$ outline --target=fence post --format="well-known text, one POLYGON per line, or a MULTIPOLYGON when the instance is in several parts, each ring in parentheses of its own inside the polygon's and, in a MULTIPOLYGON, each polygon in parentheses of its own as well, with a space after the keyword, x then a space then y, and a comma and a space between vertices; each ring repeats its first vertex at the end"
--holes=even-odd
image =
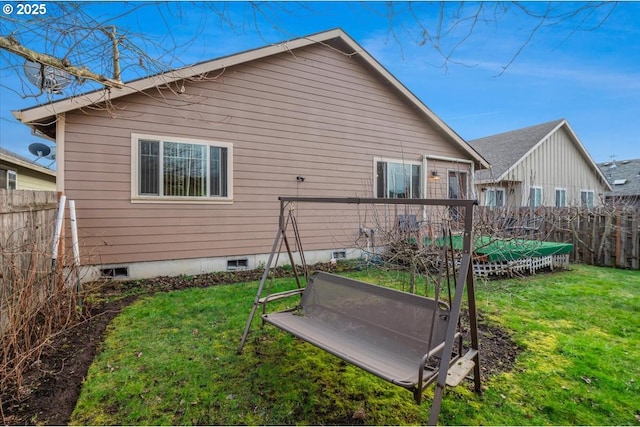
POLYGON ((631 239, 632 243, 631 254, 632 257, 631 266, 634 269, 640 269, 640 209, 636 209, 635 211, 631 213, 632 217, 631 224, 631 239))
POLYGON ((20 293, 26 280, 35 283, 39 282, 39 277, 48 273, 49 269, 47 263, 49 261, 50 247, 57 204, 57 193, 45 191, 19 190, 8 190, 0 189, 0 337, 3 336, 8 320, 8 313, 11 307, 7 306, 13 300, 13 296, 20 293))
MULTIPOLYGON (((640 269, 640 207, 616 206, 608 205, 594 209, 587 209, 580 207, 570 207, 562 208, 548 207, 537 211, 545 214, 545 223, 540 229, 540 239, 573 244, 574 250, 570 258, 572 262, 579 262, 610 267, 640 269)), ((501 231, 496 225, 495 218, 489 219, 488 210, 479 210, 482 214, 475 217, 484 227, 479 232, 490 232, 492 228, 487 226, 487 222, 492 225, 494 231, 501 231)), ((507 212, 520 224, 527 216, 530 211, 526 208, 511 209, 507 212)), ((501 212, 506 216, 507 208, 503 208, 501 212)))

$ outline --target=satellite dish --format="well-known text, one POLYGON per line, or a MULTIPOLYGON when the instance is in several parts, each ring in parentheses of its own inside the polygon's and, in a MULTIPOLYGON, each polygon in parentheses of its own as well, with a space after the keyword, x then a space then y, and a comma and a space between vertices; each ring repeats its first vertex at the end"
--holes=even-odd
POLYGON ((56 159, 56 148, 54 145, 53 147, 49 147, 50 151, 51 152, 43 157, 47 158, 47 159, 55 161, 56 159))
POLYGON ((48 93, 57 94, 61 94, 63 89, 67 87, 72 81, 70 74, 60 69, 50 66, 31 61, 24 61, 23 70, 28 80, 37 87, 48 93))
POLYGON ((36 142, 29 145, 28 149, 30 153, 38 157, 38 158, 43 157, 49 156, 51 153, 51 148, 45 144, 36 142))

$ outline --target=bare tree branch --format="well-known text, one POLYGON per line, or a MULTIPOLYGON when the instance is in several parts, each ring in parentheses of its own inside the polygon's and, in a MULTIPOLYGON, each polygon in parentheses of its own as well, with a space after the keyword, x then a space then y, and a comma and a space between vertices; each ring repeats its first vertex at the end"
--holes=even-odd
POLYGON ((108 77, 92 72, 85 68, 80 68, 72 65, 65 59, 60 59, 44 53, 37 52, 22 45, 13 38, 0 36, 0 48, 7 50, 7 51, 22 57, 28 60, 59 69, 79 78, 87 79, 95 81, 108 87, 117 88, 122 88, 123 84, 121 81, 108 78, 108 77))
POLYGON ((119 48, 119 44, 120 42, 117 36, 116 29, 115 25, 108 28, 103 29, 103 31, 110 39, 112 43, 113 58, 113 78, 117 81, 121 81, 120 55, 119 48))
MULTIPOLYGON (((65 91, 66 97, 74 94, 85 79, 113 88, 122 88, 122 81, 161 73, 186 65, 198 56, 197 48, 206 56, 209 46, 200 43, 211 24, 227 28, 233 33, 253 32, 266 41, 274 30, 286 39, 301 36, 287 27, 285 18, 303 18, 309 14, 322 15, 324 5, 320 3, 279 3, 251 1, 243 5, 242 14, 230 3, 199 3, 189 4, 177 2, 144 2, 105 16, 89 3, 50 2, 47 6, 47 15, 17 19, 11 16, 0 16, 4 35, 0 39, 0 51, 8 52, 5 68, 19 74, 22 58, 62 70, 78 78, 65 91), (137 30, 135 22, 153 14, 156 18, 154 35, 137 30), (188 24, 188 35, 178 34, 179 24, 188 24)), ((502 62, 503 66, 498 75, 504 74, 543 30, 557 26, 562 30, 559 41, 566 40, 579 31, 593 31, 603 24, 615 9, 614 2, 590 2, 573 4, 552 2, 482 2, 476 3, 454 2, 427 3, 423 2, 388 2, 353 3, 354 12, 372 14, 387 22, 387 43, 393 43, 404 57, 408 43, 414 43, 432 53, 435 61, 424 59, 446 70, 450 64, 473 66, 461 52, 473 37, 480 35, 488 27, 497 27, 508 19, 522 19, 522 27, 516 37, 522 38, 502 62)), ((26 96, 39 96, 44 93, 29 94, 29 86, 7 88, 26 96)))

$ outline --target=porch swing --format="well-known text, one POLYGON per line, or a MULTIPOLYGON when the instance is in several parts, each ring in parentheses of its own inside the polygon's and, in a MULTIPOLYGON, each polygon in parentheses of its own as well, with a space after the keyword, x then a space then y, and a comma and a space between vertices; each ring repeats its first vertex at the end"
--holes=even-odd
POLYGON ((445 386, 456 386, 473 370, 474 390, 480 394, 481 387, 474 285, 471 264, 472 220, 474 201, 455 199, 388 199, 280 197, 280 213, 278 229, 237 353, 243 350, 257 308, 262 307, 262 320, 391 383, 412 391, 416 402, 420 405, 424 390, 435 382, 435 390, 430 413, 429 425, 437 424, 445 386), (455 207, 464 209, 463 248, 459 264, 454 262, 453 251, 443 234, 442 255, 434 299, 319 271, 309 274, 302 257, 306 286, 302 287, 287 235, 287 227, 291 224, 299 251, 303 254, 297 223, 291 212, 286 217, 284 208, 295 202, 304 203, 383 204, 455 207), (274 260, 284 242, 298 287, 293 290, 264 295, 264 287, 274 260), (466 284, 469 318, 470 348, 463 354, 462 336, 459 319, 466 284), (453 297, 449 286, 449 303, 440 300, 440 287, 445 269, 454 268, 455 286, 453 297), (296 296, 301 298, 294 308, 278 312, 267 312, 268 302, 296 296))

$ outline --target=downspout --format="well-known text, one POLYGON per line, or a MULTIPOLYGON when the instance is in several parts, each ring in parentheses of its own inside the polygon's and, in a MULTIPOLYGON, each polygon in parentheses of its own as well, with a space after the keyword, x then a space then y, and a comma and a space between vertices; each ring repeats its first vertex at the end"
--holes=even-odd
POLYGON ((477 197, 475 190, 475 164, 473 161, 471 164, 471 179, 470 177, 471 191, 472 199, 478 201, 476 202, 480 203, 477 197))
MULTIPOLYGON (((423 187, 424 187, 424 191, 423 198, 427 198, 428 182, 428 166, 427 155, 423 155, 422 158, 423 173, 423 177, 421 178, 423 187)), ((422 211, 422 221, 425 222, 427 221, 427 206, 423 204, 422 211)))
POLYGON ((64 194, 65 188, 65 114, 61 114, 56 117, 56 140, 55 138, 56 146, 56 188, 58 192, 64 194))

